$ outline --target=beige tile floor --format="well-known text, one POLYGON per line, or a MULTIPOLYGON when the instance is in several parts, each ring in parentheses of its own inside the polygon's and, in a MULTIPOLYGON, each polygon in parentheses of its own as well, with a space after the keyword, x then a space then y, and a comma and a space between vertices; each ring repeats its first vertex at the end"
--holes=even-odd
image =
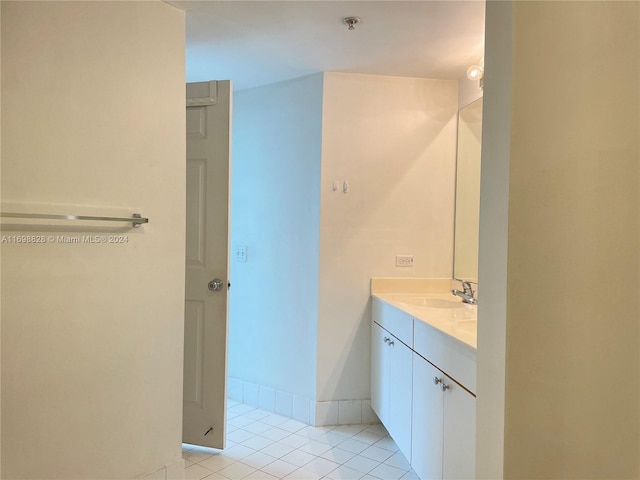
POLYGON ((183 444, 183 457, 185 461, 185 479, 238 480, 244 479, 257 480, 285 479, 290 480, 339 480, 343 479, 384 480, 419 480, 382 425, 350 425, 319 427, 309 426, 295 420, 229 400, 227 410, 227 448, 220 450, 183 444))

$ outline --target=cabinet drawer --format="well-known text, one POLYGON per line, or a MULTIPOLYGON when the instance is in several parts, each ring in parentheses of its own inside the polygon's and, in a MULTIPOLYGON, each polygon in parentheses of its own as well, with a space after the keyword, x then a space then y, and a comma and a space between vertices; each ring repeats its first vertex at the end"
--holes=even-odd
POLYGON ((414 335, 413 350, 419 354, 474 394, 476 393, 476 351, 425 323, 419 320, 414 320, 414 335))
POLYGON ((379 324, 409 347, 413 347, 413 321, 412 317, 398 309, 377 298, 372 298, 372 315, 373 321, 379 324))

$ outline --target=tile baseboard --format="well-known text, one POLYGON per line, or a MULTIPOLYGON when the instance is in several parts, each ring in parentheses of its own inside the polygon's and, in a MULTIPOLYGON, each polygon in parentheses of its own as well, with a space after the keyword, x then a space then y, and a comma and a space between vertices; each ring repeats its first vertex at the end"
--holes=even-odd
POLYGON ((311 425, 315 417, 315 411, 312 411, 313 402, 308 398, 288 392, 275 389, 271 387, 244 381, 234 377, 228 377, 227 393, 229 398, 256 408, 275 413, 311 425))
POLYGON ((185 476, 185 462, 183 458, 181 458, 174 463, 165 466, 151 473, 136 477, 137 479, 154 480, 184 480, 185 476))
POLYGON ((343 425, 372 424, 379 424, 380 421, 371 407, 370 399, 326 401, 315 402, 308 398, 267 386, 245 381, 234 377, 228 377, 227 393, 230 399, 246 404, 250 406, 275 413, 314 426, 343 425))
POLYGON ((344 400, 315 402, 315 426, 342 425, 375 424, 379 424, 380 422, 377 416, 371 407, 370 399, 364 399, 360 400, 344 400))

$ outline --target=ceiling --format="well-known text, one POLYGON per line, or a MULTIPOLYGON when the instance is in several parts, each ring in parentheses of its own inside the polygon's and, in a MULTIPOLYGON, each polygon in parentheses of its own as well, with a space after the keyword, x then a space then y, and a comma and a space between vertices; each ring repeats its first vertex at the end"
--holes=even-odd
POLYGON ((231 79, 237 91, 324 71, 330 71, 427 78, 452 79, 463 78, 469 65, 478 63, 483 54, 484 40, 484 1, 333 1, 329 0, 317 1, 252 1, 237 0, 233 1, 168 1, 172 5, 186 11, 186 74, 188 82, 231 79), (342 18, 357 15, 362 21, 350 32, 342 18))

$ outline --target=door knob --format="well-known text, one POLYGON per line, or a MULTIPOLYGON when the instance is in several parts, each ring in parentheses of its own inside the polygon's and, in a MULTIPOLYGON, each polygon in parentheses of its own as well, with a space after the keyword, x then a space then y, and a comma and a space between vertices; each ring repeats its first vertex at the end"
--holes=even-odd
POLYGON ((208 289, 211 291, 218 291, 222 290, 223 285, 223 281, 218 278, 214 279, 208 283, 208 289))

